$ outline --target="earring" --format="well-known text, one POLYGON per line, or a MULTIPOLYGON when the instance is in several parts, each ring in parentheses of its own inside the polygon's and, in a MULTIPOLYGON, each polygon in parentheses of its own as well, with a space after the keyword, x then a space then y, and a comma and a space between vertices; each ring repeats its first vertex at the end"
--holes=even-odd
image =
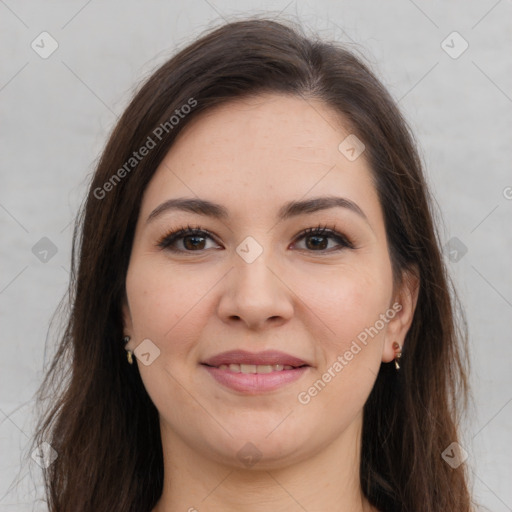
MULTIPOLYGON (((127 351, 127 360, 130 365, 133 364, 132 351, 128 350, 127 351)), ((129 336, 125 336, 123 339, 123 342, 125 346, 131 339, 129 336)))
POLYGON ((398 342, 394 341, 396 342, 393 342, 393 348, 395 351, 395 357, 394 361, 395 363, 395 367, 397 371, 400 369, 399 361, 402 355, 401 348, 398 342))

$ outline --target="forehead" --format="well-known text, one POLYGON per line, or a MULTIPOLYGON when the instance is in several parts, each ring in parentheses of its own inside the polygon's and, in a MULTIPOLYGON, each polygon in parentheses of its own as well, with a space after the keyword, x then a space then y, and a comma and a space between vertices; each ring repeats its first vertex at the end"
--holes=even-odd
POLYGON ((188 123, 177 138, 147 187, 143 203, 143 212, 170 197, 182 196, 207 198, 228 205, 240 214, 249 211, 267 212, 271 208, 276 210, 286 201, 318 195, 342 195, 359 203, 369 216, 379 214, 379 206, 369 167, 363 155, 351 162, 339 149, 339 145, 350 133, 342 121, 341 116, 324 103, 316 99, 305 99, 295 96, 266 94, 232 101, 200 114, 188 123))
POLYGON ((255 168, 262 168, 257 162, 248 162, 246 157, 254 154, 269 160, 285 161, 289 160, 315 164, 326 164, 338 156, 338 145, 348 133, 337 114, 319 100, 307 99, 289 95, 265 94, 232 101, 208 111, 192 120, 176 140, 169 160, 176 160, 183 157, 186 151, 194 149, 198 158, 214 157, 217 161, 232 160, 245 162, 244 168, 249 171, 255 168))

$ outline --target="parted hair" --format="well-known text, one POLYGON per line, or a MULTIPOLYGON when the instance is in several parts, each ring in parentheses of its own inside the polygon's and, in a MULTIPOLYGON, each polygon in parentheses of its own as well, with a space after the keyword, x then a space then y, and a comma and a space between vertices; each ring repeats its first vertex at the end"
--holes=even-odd
POLYGON ((45 493, 49 512, 151 512, 163 490, 163 460, 158 413, 144 387, 136 365, 127 365, 123 343, 122 305, 128 264, 143 192, 180 131, 200 113, 231 100, 268 92, 324 101, 366 146, 365 153, 383 212, 394 279, 398 284, 408 270, 419 279, 419 295, 412 323, 405 339, 399 373, 392 363, 382 363, 374 386, 364 407, 360 473, 362 489, 369 502, 383 512, 468 512, 473 509, 465 463, 454 469, 441 458, 444 450, 459 439, 459 425, 469 399, 466 325, 441 252, 435 212, 414 138, 395 101, 362 57, 340 43, 305 34, 299 24, 256 17, 227 22, 210 29, 174 55, 142 82, 115 126, 98 161, 74 228, 71 272, 65 324, 37 395, 41 410, 33 446, 48 442, 59 456, 43 471, 45 493), (155 131, 192 99, 197 103, 172 128, 160 130, 156 145, 127 173, 117 173, 150 138, 155 139, 155 131), (112 182, 114 173, 123 178, 112 182))

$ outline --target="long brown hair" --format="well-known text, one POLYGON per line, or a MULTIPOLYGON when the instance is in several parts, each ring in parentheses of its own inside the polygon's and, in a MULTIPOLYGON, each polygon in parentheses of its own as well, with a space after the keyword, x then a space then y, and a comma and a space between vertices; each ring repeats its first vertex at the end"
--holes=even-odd
POLYGON ((143 192, 179 132, 198 114, 232 99, 264 92, 272 92, 322 100, 337 113, 364 144, 383 212, 394 277, 398 283, 405 270, 416 272, 421 286, 413 321, 405 341, 400 373, 384 362, 364 409, 360 476, 363 491, 370 502, 381 511, 406 512, 471 511, 472 503, 465 464, 453 469, 442 457, 443 450, 458 439, 458 425, 467 404, 467 334, 455 313, 456 297, 442 257, 432 204, 413 136, 389 93, 364 63, 340 44, 306 36, 300 26, 256 17, 227 23, 208 32, 162 65, 142 85, 116 125, 100 159, 74 231, 68 323, 37 396, 40 401, 52 395, 52 402, 40 419, 33 444, 49 443, 58 456, 43 472, 49 512, 72 512, 151 511, 163 491, 163 458, 157 410, 145 390, 136 365, 126 364, 121 311, 128 263, 143 192), (133 154, 144 146, 153 146, 140 159, 133 154))

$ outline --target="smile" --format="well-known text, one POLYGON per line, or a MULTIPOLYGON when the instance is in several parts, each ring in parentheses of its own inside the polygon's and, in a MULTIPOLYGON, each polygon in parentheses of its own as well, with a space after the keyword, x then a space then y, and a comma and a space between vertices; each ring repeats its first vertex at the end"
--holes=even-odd
POLYGON ((261 394, 277 390, 300 379, 312 366, 301 358, 277 351, 265 351, 257 353, 253 353, 242 350, 234 350, 215 355, 201 362, 201 367, 205 369, 215 382, 223 387, 239 393, 252 395, 261 394))
POLYGON ((223 364, 218 367, 221 370, 227 370, 234 373, 255 374, 265 374, 273 372, 279 372, 285 370, 292 370, 296 367, 289 365, 282 365, 278 364, 274 365, 265 365, 243 364, 238 364, 223 364))

